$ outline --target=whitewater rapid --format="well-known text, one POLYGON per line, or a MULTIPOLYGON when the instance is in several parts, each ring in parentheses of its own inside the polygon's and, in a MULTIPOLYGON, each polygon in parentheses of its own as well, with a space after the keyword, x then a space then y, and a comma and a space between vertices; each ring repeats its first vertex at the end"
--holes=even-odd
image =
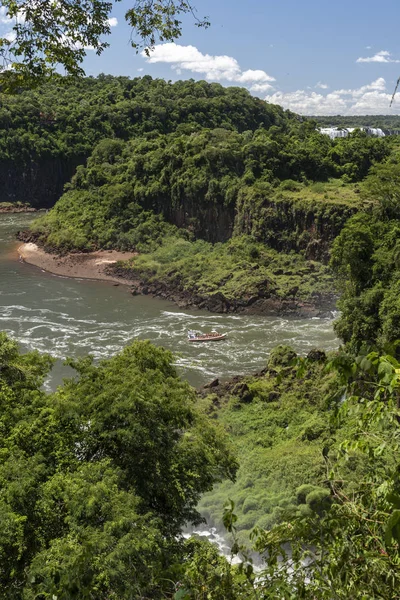
POLYGON ((251 373, 264 367, 271 349, 278 344, 288 344, 303 355, 315 346, 330 350, 339 345, 332 327, 335 313, 326 318, 298 319, 249 315, 218 315, 196 310, 182 310, 170 302, 146 297, 133 297, 126 286, 117 287, 107 282, 70 279, 49 274, 17 260, 15 236, 16 231, 27 226, 33 215, 16 214, 12 215, 0 215, 0 329, 19 341, 23 350, 33 349, 50 353, 60 360, 53 370, 52 386, 57 385, 71 371, 61 364, 67 356, 78 357, 89 353, 97 360, 112 356, 132 340, 149 340, 172 351, 179 370, 192 385, 199 386, 216 377, 228 378, 236 374, 251 373), (227 340, 208 344, 189 344, 186 338, 188 329, 209 331, 214 328, 228 334, 227 340))

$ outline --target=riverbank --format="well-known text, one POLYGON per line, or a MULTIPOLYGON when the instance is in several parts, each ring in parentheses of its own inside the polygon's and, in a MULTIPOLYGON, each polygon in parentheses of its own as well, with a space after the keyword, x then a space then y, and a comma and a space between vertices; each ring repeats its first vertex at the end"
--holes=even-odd
POLYGON ((35 243, 30 242, 19 245, 18 252, 20 260, 46 271, 60 276, 83 279, 102 280, 125 285, 131 285, 131 282, 122 276, 116 276, 107 272, 107 268, 119 261, 126 260, 133 257, 135 253, 129 252, 107 251, 99 251, 91 253, 73 253, 61 256, 46 252, 35 243))
POLYGON ((30 206, 25 205, 21 205, 19 206, 14 204, 8 203, 0 203, 0 214, 4 214, 25 213, 32 213, 37 212, 37 209, 30 206))
POLYGON ((287 316, 307 318, 330 316, 336 305, 336 297, 332 294, 315 294, 312 301, 305 301, 295 297, 281 298, 272 294, 266 294, 264 287, 255 294, 245 295, 239 299, 230 299, 221 292, 210 294, 202 294, 195 290, 183 289, 179 281, 171 280, 167 282, 159 281, 148 281, 140 276, 134 269, 126 268, 126 262, 137 254, 132 252, 121 252, 113 250, 88 253, 71 253, 63 255, 49 253, 32 242, 27 242, 18 247, 18 253, 21 260, 48 272, 64 277, 101 280, 130 286, 133 295, 143 295, 170 301, 185 309, 196 308, 219 314, 237 313, 270 316, 287 316))
POLYGON ((331 294, 324 294, 316 293, 313 297, 313 301, 305 301, 294 296, 290 298, 281 298, 272 294, 268 297, 265 288, 261 288, 255 293, 236 299, 228 298, 221 292, 209 294, 200 294, 195 290, 184 289, 179 281, 171 279, 168 283, 161 281, 148 281, 139 277, 136 272, 118 264, 107 266, 106 272, 113 276, 124 278, 130 282, 132 295, 147 295, 155 298, 159 298, 173 302, 183 309, 195 308, 221 314, 237 313, 270 316, 286 316, 306 318, 321 317, 329 317, 336 308, 337 295, 331 294))

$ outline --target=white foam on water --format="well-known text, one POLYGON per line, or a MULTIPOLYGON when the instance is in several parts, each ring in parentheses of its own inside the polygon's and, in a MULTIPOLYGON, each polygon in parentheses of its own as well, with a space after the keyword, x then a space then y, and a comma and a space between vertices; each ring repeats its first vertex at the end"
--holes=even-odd
MULTIPOLYGON (((111 356, 133 340, 149 340, 172 351, 179 371, 194 385, 198 386, 215 377, 226 378, 236 374, 255 372, 264 366, 272 348, 279 344, 292 345, 296 351, 304 354, 312 347, 321 347, 327 350, 337 347, 338 343, 332 329, 332 321, 338 315, 334 311, 331 318, 296 319, 232 314, 213 314, 201 311, 182 310, 166 301, 131 296, 126 289, 88 280, 79 281, 51 276, 25 264, 10 260, 1 263, 0 280, 0 328, 19 340, 26 350, 33 349, 50 353, 59 359, 80 356, 89 352, 97 360, 111 356), (187 342, 187 331, 191 329, 209 331, 214 328, 229 334, 225 341, 202 344, 192 344, 187 342)), ((13 232, 26 226, 29 221, 25 216, 15 215, 6 219, 0 218, 1 236, 14 245, 13 232)), ((0 252, 7 256, 7 244, 2 244, 0 252)))

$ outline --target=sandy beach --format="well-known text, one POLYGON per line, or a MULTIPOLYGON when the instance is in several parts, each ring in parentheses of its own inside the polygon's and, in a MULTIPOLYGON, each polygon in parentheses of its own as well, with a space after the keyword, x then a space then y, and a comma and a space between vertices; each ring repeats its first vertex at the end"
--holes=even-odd
POLYGON ((100 251, 89 253, 74 253, 62 256, 47 253, 42 249, 33 243, 23 243, 18 249, 20 260, 54 274, 67 277, 86 279, 102 280, 127 285, 131 284, 131 282, 121 277, 108 275, 105 271, 107 267, 121 260, 127 260, 136 254, 132 252, 104 251, 100 251))

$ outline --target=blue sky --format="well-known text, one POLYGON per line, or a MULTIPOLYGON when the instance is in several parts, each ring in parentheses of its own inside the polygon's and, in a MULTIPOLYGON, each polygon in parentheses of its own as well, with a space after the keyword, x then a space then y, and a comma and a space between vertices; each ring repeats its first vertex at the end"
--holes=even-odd
POLYGON ((135 54, 129 43, 130 29, 124 19, 125 12, 134 3, 123 0, 116 3, 112 12, 113 22, 112 32, 109 38, 110 47, 98 58, 90 50, 84 64, 87 74, 96 75, 101 72, 133 77, 146 74, 171 80, 191 78, 217 81, 224 85, 242 85, 258 96, 304 114, 400 114, 400 93, 393 107, 389 108, 390 97, 400 73, 400 45, 399 40, 400 0, 338 0, 334 2, 325 0, 213 0, 194 0, 199 16, 208 16, 212 26, 206 31, 195 27, 191 19, 185 19, 183 36, 173 44, 158 44, 151 58, 135 54))

